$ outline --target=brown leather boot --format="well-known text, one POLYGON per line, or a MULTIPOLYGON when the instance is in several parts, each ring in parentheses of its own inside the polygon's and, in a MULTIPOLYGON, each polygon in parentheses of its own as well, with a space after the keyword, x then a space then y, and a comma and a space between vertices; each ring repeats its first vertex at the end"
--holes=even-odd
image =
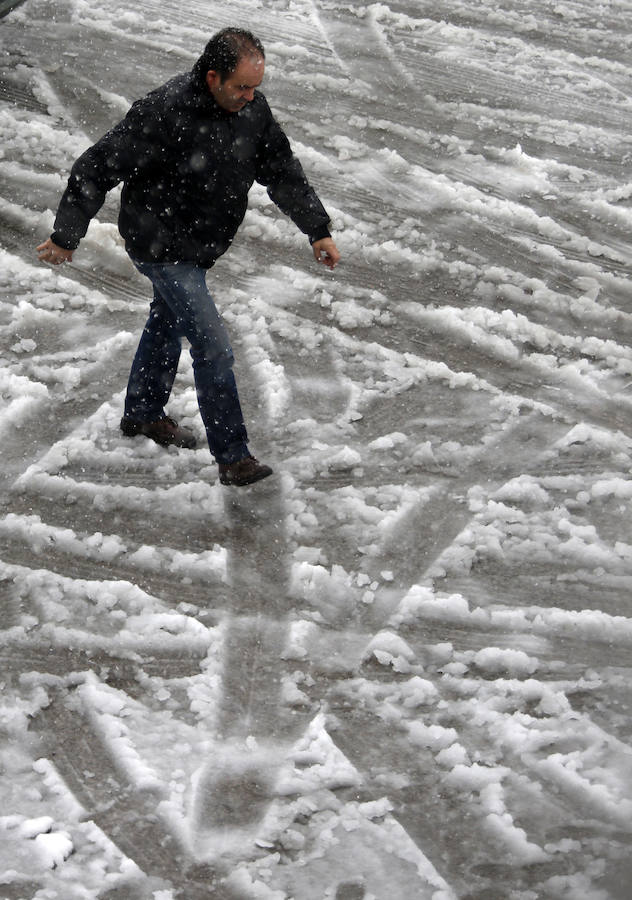
POLYGON ((268 466, 260 463, 256 458, 250 456, 230 464, 219 464, 219 481, 224 485, 244 486, 256 482, 273 474, 273 470, 268 466))
POLYGON ((193 450, 197 442, 194 434, 189 430, 181 427, 173 418, 166 417, 150 423, 137 422, 123 417, 120 423, 120 430, 126 437, 132 437, 140 435, 145 436, 164 446, 172 445, 193 450))

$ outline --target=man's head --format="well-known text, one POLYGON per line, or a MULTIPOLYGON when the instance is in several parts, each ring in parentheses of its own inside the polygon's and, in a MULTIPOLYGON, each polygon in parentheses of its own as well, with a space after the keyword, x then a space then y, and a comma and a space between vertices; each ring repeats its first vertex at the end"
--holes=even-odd
POLYGON ((249 32, 242 29, 226 28, 219 32, 211 38, 195 66, 193 71, 200 84, 205 84, 217 103, 224 109, 235 113, 253 99, 255 89, 260 85, 263 78, 265 65, 265 54, 261 42, 249 32))

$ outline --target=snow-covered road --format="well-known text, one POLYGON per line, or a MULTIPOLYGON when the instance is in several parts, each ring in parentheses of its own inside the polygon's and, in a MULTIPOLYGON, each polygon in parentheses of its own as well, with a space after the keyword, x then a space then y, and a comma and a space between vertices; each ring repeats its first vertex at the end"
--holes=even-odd
MULTIPOLYGON (((397 0, 366 5, 320 0, 161 1, 29 0, 0 21, 0 488, 0 772, 0 897, 4 900, 431 900, 630 900, 632 822, 632 371, 630 289, 632 202, 632 1, 397 0), (252 28, 267 46, 266 94, 332 217, 344 261, 333 275, 315 266, 304 239, 256 187, 239 238, 208 276, 231 333, 253 450, 276 469, 275 477, 243 491, 221 488, 208 450, 167 450, 119 435, 118 424, 129 365, 147 310, 148 288, 126 258, 116 227, 116 197, 110 198, 69 267, 54 271, 38 264, 33 247, 47 236, 72 160, 148 90, 193 64, 210 34, 229 23, 252 28)), ((170 411, 202 437, 189 358, 184 357, 170 411)))

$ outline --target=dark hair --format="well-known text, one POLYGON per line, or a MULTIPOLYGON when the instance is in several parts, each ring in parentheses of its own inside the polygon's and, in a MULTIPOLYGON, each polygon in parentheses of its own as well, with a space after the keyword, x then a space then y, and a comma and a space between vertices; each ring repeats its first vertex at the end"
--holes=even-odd
POLYGON ((259 39, 250 32, 243 29, 228 27, 215 34, 208 42, 202 54, 197 61, 193 69, 193 73, 197 81, 202 84, 205 80, 208 71, 213 70, 217 72, 223 81, 236 69, 239 63, 243 58, 251 55, 265 57, 264 49, 259 39))

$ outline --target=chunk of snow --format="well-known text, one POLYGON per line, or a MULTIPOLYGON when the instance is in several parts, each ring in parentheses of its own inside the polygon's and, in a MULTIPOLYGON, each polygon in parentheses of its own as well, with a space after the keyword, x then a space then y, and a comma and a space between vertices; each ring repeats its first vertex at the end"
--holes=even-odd
POLYGON ((426 725, 425 723, 418 721, 408 723, 408 732, 411 740, 414 744, 423 748, 438 752, 454 744, 458 736, 456 730, 452 728, 448 728, 435 724, 426 725))
POLYGON ((367 446, 369 450, 391 450, 407 441, 407 436, 400 432, 395 432, 390 434, 384 435, 371 441, 367 446))
POLYGON ((360 465, 362 461, 359 452, 347 446, 346 446, 329 458, 327 465, 331 471, 346 471, 354 468, 360 465))
POLYGON ((364 653, 364 659, 370 659, 373 655, 381 665, 392 665, 395 671, 404 672, 410 671, 410 665, 414 659, 414 652, 402 638, 392 632, 384 631, 377 634, 369 643, 364 653))
POLYGON ((47 833, 51 831, 54 823, 53 819, 48 816, 44 816, 34 819, 30 819, 25 821, 20 825, 19 832, 23 837, 33 839, 39 834, 47 833))
POLYGON ((40 857, 45 865, 49 868, 54 868, 61 865, 71 854, 74 850, 74 846, 71 838, 67 832, 59 831, 60 832, 42 833, 37 835, 34 839, 35 846, 40 857))
POLYGON ((514 676, 531 675, 537 670, 539 664, 537 659, 530 657, 521 650, 509 649, 502 649, 494 647, 486 647, 475 654, 473 660, 478 668, 491 673, 507 672, 514 676))

